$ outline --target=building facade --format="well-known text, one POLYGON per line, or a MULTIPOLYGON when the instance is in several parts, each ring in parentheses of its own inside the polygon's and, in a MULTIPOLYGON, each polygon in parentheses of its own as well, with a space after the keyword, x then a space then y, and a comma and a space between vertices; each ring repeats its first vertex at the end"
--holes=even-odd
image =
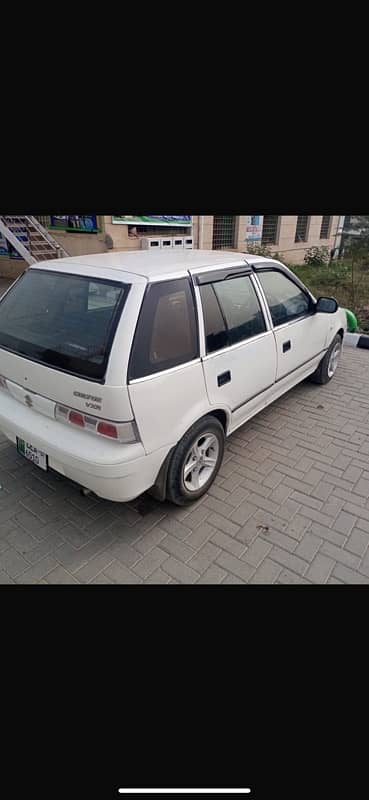
MULTIPOLYGON (((307 248, 324 246, 338 255, 344 218, 337 215, 251 215, 147 216, 138 217, 128 216, 115 217, 108 215, 59 215, 37 217, 38 221, 51 232, 54 238, 70 256, 89 254, 114 250, 128 251, 151 247, 189 247, 205 249, 223 249, 244 252, 253 247, 266 247, 273 255, 278 254, 282 261, 291 264, 303 263, 307 248)), ((0 275, 14 277, 24 270, 25 263, 13 249, 9 249, 6 242, 0 242, 0 275)))
MULTIPOLYGON (((111 249, 122 250, 137 250, 147 246, 147 241, 155 240, 156 246, 163 246, 163 239, 169 247, 177 240, 180 247, 180 239, 192 239, 193 248, 210 249, 225 249, 246 252, 248 247, 264 245, 274 254, 278 253, 284 262, 294 264, 303 263, 306 250, 312 247, 325 247, 338 253, 344 216, 332 215, 206 215, 189 217, 127 217, 96 216, 95 229, 90 222, 90 229, 83 232, 77 227, 63 229, 51 226, 54 235, 71 255, 93 252, 103 252, 111 249)), ((53 223, 56 218, 50 218, 53 223)))
POLYGON ((340 240, 344 217, 337 215, 259 215, 250 216, 215 215, 194 218, 193 225, 194 246, 206 249, 232 249, 246 253, 248 248, 256 246, 265 246, 274 254, 278 254, 283 261, 292 264, 299 264, 303 262, 306 251, 312 247, 327 247, 330 252, 334 250, 338 256, 340 240))

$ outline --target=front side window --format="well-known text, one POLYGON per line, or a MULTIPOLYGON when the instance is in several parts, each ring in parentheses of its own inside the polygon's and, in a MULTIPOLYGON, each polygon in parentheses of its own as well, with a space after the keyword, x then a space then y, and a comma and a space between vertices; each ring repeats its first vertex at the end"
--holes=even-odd
POLYGON ((242 276, 201 286, 200 291, 204 316, 207 351, 209 353, 237 343, 265 332, 265 322, 255 290, 249 276, 242 276))
POLYGON ((257 274, 265 294, 271 314, 274 326, 278 326, 310 313, 311 302, 309 296, 302 291, 293 281, 278 271, 264 271, 257 274))
POLYGON ((86 378, 101 380, 104 376, 117 323, 130 287, 120 282, 94 279, 82 276, 32 268, 26 272, 0 302, 0 346, 13 352, 52 367, 61 369, 86 378))
POLYGON ((129 370, 129 379, 136 379, 183 364, 192 360, 198 356, 198 346, 197 329, 193 297, 188 278, 151 284, 147 289, 140 314, 132 348, 129 370))

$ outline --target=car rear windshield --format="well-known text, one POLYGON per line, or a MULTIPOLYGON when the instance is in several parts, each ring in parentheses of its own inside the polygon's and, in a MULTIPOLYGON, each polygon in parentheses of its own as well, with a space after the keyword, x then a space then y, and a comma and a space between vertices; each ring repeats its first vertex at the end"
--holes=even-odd
POLYGON ((30 269, 21 277, 0 302, 0 347, 49 366, 90 379, 100 380, 104 378, 111 346, 118 320, 129 290, 129 285, 118 282, 45 270, 30 269))

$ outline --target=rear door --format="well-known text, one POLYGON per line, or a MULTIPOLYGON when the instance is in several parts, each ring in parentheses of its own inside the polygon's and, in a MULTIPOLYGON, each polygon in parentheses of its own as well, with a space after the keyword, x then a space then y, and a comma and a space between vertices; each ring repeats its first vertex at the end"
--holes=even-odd
POLYGON ((179 440, 192 424, 208 411, 208 402, 199 351, 198 330, 192 284, 188 276, 150 283, 147 288, 137 323, 128 369, 129 394, 134 414, 146 451, 151 452, 160 448, 165 451, 179 440))
POLYGON ((276 371, 276 351, 274 337, 263 310, 251 270, 240 275, 238 269, 238 274, 222 276, 222 271, 196 276, 201 302, 205 332, 205 353, 203 357, 203 367, 209 401, 215 407, 228 407, 232 416, 232 428, 264 404, 263 393, 274 385, 276 371))
POLYGON ((327 316, 315 313, 314 304, 309 293, 301 288, 289 276, 275 268, 257 269, 257 277, 260 283, 268 305, 273 325, 277 351, 277 381, 289 375, 293 376, 295 371, 304 366, 309 367, 309 363, 322 356, 326 347, 327 333, 327 316))

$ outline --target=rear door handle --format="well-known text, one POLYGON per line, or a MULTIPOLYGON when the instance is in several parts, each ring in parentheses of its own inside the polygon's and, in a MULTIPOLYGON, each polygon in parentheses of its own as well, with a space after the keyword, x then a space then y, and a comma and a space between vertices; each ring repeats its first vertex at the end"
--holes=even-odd
POLYGON ((227 371, 217 376, 217 379, 218 387, 222 386, 227 383, 231 381, 231 371, 227 371))
POLYGON ((282 348, 284 353, 291 349, 291 341, 289 340, 285 342, 284 341, 282 348))

